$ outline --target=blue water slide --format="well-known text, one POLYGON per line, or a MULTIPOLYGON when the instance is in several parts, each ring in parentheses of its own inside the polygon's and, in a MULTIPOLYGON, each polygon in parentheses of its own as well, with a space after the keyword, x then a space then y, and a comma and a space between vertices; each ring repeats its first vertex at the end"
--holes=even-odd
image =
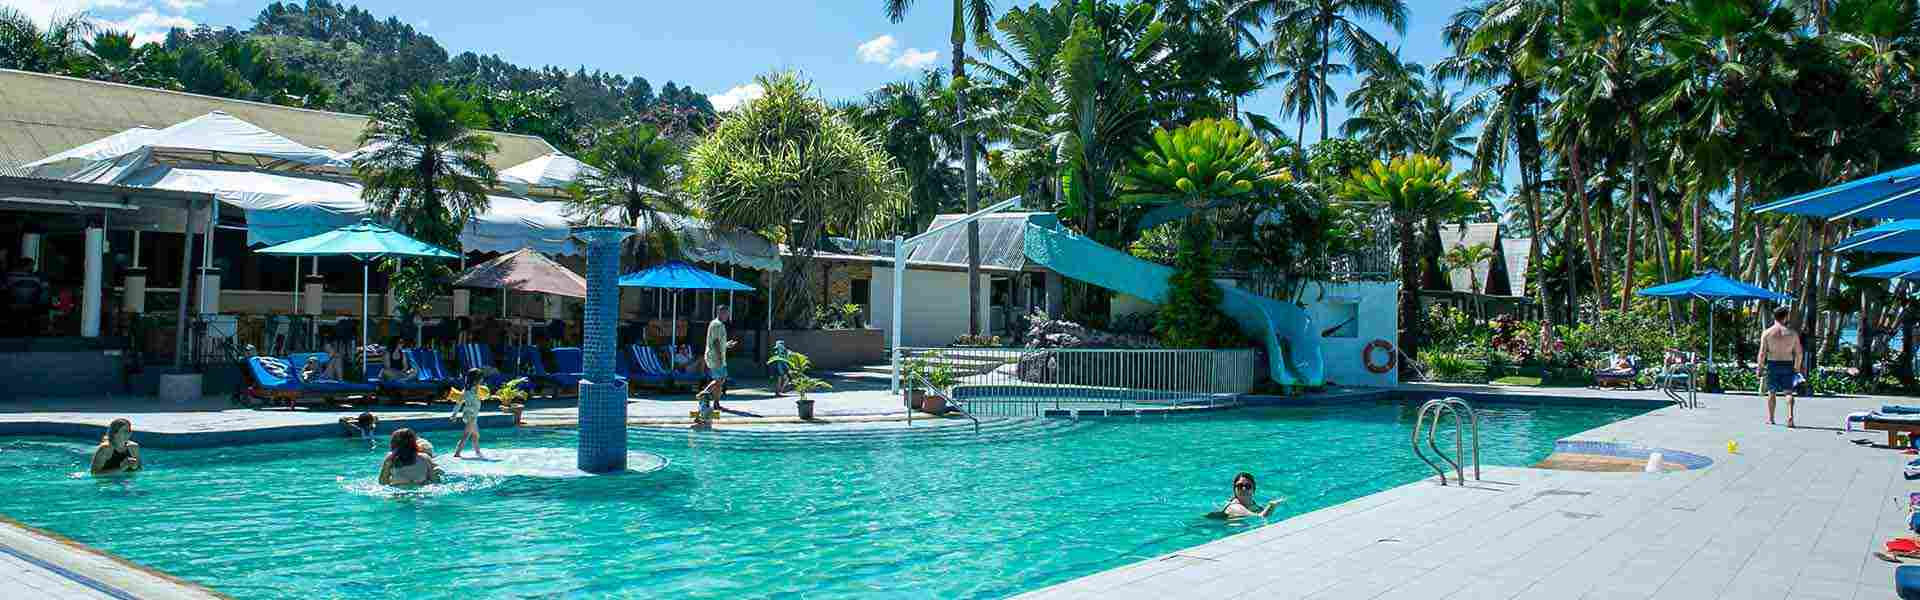
MULTIPOLYGON (((1028 258, 1063 276, 1161 304, 1167 296, 1173 270, 1166 266, 1139 259, 1058 226, 1048 227, 1038 223, 1028 223, 1024 249, 1028 258)), ((1229 286, 1221 286, 1223 293, 1220 308, 1251 338, 1265 344, 1269 360, 1269 372, 1275 382, 1285 385, 1319 386, 1325 382, 1325 366, 1319 334, 1306 310, 1296 304, 1281 302, 1229 286)))

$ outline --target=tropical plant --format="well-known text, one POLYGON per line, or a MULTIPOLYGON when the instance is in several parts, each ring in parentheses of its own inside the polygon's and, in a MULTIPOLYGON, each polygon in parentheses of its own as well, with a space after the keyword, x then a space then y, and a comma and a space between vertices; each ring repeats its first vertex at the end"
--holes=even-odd
POLYGON ((800 401, 807 401, 806 394, 825 389, 832 389, 832 385, 828 382, 810 375, 811 362, 809 357, 802 353, 789 350, 785 359, 788 366, 788 381, 789 388, 798 395, 800 401))
POLYGON ((870 135, 881 141, 881 145, 903 170, 910 187, 909 216, 902 221, 902 234, 911 235, 926 228, 938 213, 964 209, 964 205, 951 202, 962 195, 962 173, 951 165, 959 158, 959 132, 941 109, 946 104, 951 104, 952 94, 937 71, 926 71, 919 80, 907 80, 887 84, 847 110, 850 119, 870 135))
MULTIPOLYGON (((488 207, 487 193, 496 181, 496 171, 486 160, 498 149, 492 137, 479 131, 485 122, 475 106, 443 86, 412 89, 405 97, 384 107, 370 120, 358 139, 363 146, 354 159, 354 170, 364 184, 362 195, 377 216, 404 233, 441 248, 458 248, 461 227, 488 207)), ((453 274, 444 261, 386 259, 381 268, 391 274, 397 302, 405 314, 423 314, 432 299, 445 294, 453 274)))
MULTIPOLYGON (((1404 0, 1252 0, 1239 6, 1237 10, 1243 20, 1272 26, 1267 55, 1271 58, 1318 54, 1315 97, 1321 122, 1319 140, 1328 139, 1330 130, 1328 106, 1334 95, 1324 84, 1331 74, 1333 53, 1339 52, 1351 59, 1364 53, 1377 51, 1381 44, 1364 26, 1364 21, 1375 21, 1390 26, 1396 33, 1404 35, 1407 24, 1407 7, 1404 0)), ((1292 60, 1275 60, 1277 66, 1292 68, 1292 60)))
POLYGON ((83 42, 92 33, 93 25, 84 14, 68 14, 52 18, 44 27, 20 9, 9 6, 0 6, 0 68, 39 72, 64 74, 72 72, 78 67, 84 52, 83 42))
POLYGON ((812 314, 808 264, 817 241, 832 234, 866 240, 895 231, 905 214, 905 188, 901 173, 875 140, 864 135, 813 94, 811 85, 790 72, 756 77, 766 94, 725 115, 713 133, 691 151, 686 168, 686 187, 692 199, 716 225, 759 231, 788 245, 776 306, 783 323, 796 324, 812 314))
POLYGON ((1480 264, 1490 261, 1494 256, 1490 247, 1482 242, 1470 245, 1458 244, 1446 252, 1444 259, 1449 268, 1454 270, 1463 269, 1467 270, 1471 293, 1480 294, 1480 277, 1477 271, 1480 264))
POLYGON ((1354 202, 1372 203, 1388 207, 1392 214, 1398 242, 1402 288, 1399 301, 1400 347, 1410 355, 1416 355, 1423 338, 1418 296, 1417 265, 1414 252, 1414 226, 1422 219, 1431 218, 1445 220, 1479 212, 1482 208, 1476 192, 1467 184, 1463 175, 1452 174, 1450 165, 1438 159, 1422 155, 1397 157, 1390 162, 1374 161, 1369 168, 1356 170, 1338 192, 1341 197, 1354 202))
POLYGON ((576 210, 591 221, 597 221, 613 211, 625 217, 622 224, 635 225, 639 233, 626 242, 635 265, 646 265, 649 252, 654 256, 671 259, 679 254, 679 242, 669 215, 687 215, 693 210, 680 195, 675 177, 684 154, 678 145, 660 135, 654 126, 642 123, 631 123, 600 132, 580 160, 592 168, 583 173, 571 189, 576 210))
POLYGON ((170 76, 162 72, 159 47, 153 44, 139 45, 132 33, 108 29, 94 32, 91 38, 81 44, 86 51, 85 74, 90 78, 126 84, 165 88, 177 87, 178 83, 170 76))

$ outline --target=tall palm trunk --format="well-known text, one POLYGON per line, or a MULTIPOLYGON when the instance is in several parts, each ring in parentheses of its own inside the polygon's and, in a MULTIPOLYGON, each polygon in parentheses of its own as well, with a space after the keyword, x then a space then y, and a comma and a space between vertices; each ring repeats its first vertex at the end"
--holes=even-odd
MULTIPOLYGON (((1650 218, 1649 229, 1655 242, 1655 250, 1658 254, 1658 263, 1662 283, 1671 281, 1671 255, 1666 244, 1664 219, 1657 193, 1643 185, 1646 161, 1645 156, 1644 130, 1637 110, 1629 111, 1630 142, 1632 146, 1632 180, 1633 194, 1636 198, 1644 190, 1647 195, 1648 207, 1650 218)), ((1677 328, 1677 317, 1674 302, 1667 301, 1670 332, 1677 328)))
POLYGON ((1331 24, 1325 22, 1321 28, 1322 54, 1317 83, 1322 88, 1315 91, 1319 101, 1320 123, 1320 141, 1328 140, 1329 128, 1328 98, 1324 88, 1327 84, 1331 50, 1330 46, 1331 24))
POLYGON ((1396 214, 1393 219, 1398 241, 1397 250, 1400 263, 1401 287, 1399 301, 1399 320, 1401 327, 1398 346, 1409 356, 1418 356, 1420 338, 1422 334, 1421 312, 1419 308, 1420 292, 1417 279, 1419 271, 1414 244, 1415 220, 1406 215, 1396 214))
MULTIPOLYGON (((1536 299, 1542 311, 1542 324, 1539 343, 1542 349, 1550 347, 1553 320, 1541 267, 1542 251, 1542 238, 1545 232, 1542 224, 1539 195, 1543 168, 1537 122, 1534 111, 1539 89, 1530 85, 1514 97, 1512 111, 1516 120, 1517 149, 1523 183, 1522 195, 1528 211, 1531 229, 1528 270, 1528 281, 1534 285, 1536 299)), ((1514 73, 1509 76, 1519 78, 1520 74, 1514 73)))
MULTIPOLYGON (((967 86, 965 82, 965 40, 963 22, 960 16, 961 4, 955 2, 955 34, 952 41, 952 66, 957 121, 956 126, 960 133, 964 167, 964 191, 966 212, 970 214, 978 211, 977 182, 977 166, 974 148, 974 133, 967 122, 967 86)), ((968 332, 974 336, 980 335, 980 284, 979 235, 977 222, 968 222, 967 226, 968 332)))
POLYGON ((1625 233, 1622 242, 1625 246, 1624 267, 1621 272, 1624 278, 1620 291, 1621 296, 1620 307, 1623 311, 1630 308, 1632 288, 1635 284, 1636 254, 1640 244, 1637 233, 1639 203, 1638 194, 1639 185, 1638 172, 1634 170, 1625 207, 1626 214, 1625 233))
POLYGON ((1746 204, 1746 196, 1744 188, 1744 174, 1742 169, 1736 167, 1732 174, 1732 222, 1729 230, 1728 251, 1725 263, 1726 272, 1736 274, 1742 273, 1741 254, 1744 239, 1740 233, 1745 220, 1746 204))
POLYGON ((1587 248, 1587 256, 1595 290, 1597 309, 1605 310, 1607 301, 1606 286, 1601 259, 1604 255, 1604 248, 1596 242, 1580 151, 1580 143, 1576 140, 1569 147, 1569 165, 1572 188, 1571 198, 1580 211, 1582 237, 1587 248))

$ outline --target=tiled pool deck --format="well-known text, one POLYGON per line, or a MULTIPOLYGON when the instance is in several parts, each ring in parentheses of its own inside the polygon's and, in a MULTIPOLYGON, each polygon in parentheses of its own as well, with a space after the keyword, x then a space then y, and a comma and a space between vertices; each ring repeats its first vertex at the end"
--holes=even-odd
MULTIPOLYGON (((1664 408, 1568 438, 1687 451, 1713 459, 1708 469, 1653 474, 1580 472, 1498 467, 1485 469, 1485 480, 1467 487, 1438 487, 1429 479, 1261 527, 1239 535, 1031 592, 1031 598, 1805 598, 1810 599, 1891 598, 1891 566, 1869 556, 1883 539, 1902 533, 1906 515, 1894 500, 1912 488, 1899 475, 1904 457, 1894 450, 1857 446, 1849 439, 1883 439, 1880 433, 1839 434, 1845 414, 1899 399, 1863 397, 1810 399, 1802 402, 1798 430, 1764 425, 1764 400, 1742 395, 1703 395, 1701 409, 1664 408), (1727 453, 1728 440, 1739 442, 1739 454, 1727 453)), ((0 598, 203 598, 214 594, 0 520, 0 598)), ((130 412, 143 433, 180 435, 197 442, 229 435, 271 438, 277 430, 330 427, 345 412, 222 410, 216 398, 201 406, 157 407, 138 399, 86 402, 31 401, 0 406, 0 435, 53 423, 71 427, 97 426, 130 412)), ((866 381, 819 400, 822 413, 852 422, 900 415, 897 401, 866 381)), ((1549 394, 1574 403, 1658 399, 1657 393, 1466 386, 1409 386, 1402 391, 1518 396, 1549 394)), ((765 422, 792 416, 792 401, 748 390, 727 406, 765 422)), ((637 422, 683 420, 690 405, 683 396, 630 401, 629 416, 637 422)), ((445 423, 445 408, 388 409, 384 423, 445 423)), ((571 406, 558 402, 528 411, 529 422, 561 424, 572 419, 571 406)), ((1370 401, 1373 393, 1327 398, 1331 402, 1370 401)))
MULTIPOLYGON (((1883 540, 1903 533, 1906 515, 1895 499, 1920 487, 1903 481, 1899 451, 1854 445, 1851 438, 1882 440, 1883 434, 1840 433, 1845 414, 1900 399, 1858 397, 1802 400, 1795 429, 1765 425, 1765 400, 1748 395, 1702 395, 1702 409, 1664 408, 1569 438, 1679 449, 1714 459, 1704 470, 1643 474, 1493 468, 1475 485, 1440 487, 1430 479, 1323 509, 1223 539, 1029 593, 1024 598, 1501 599, 1513 598, 1810 599, 1892 599, 1892 566, 1869 555, 1883 540), (1738 442, 1738 454, 1727 453, 1727 441, 1738 442)), ((1648 397, 1652 394, 1555 389, 1554 395, 1595 398, 1648 397)), ((1491 388, 1406 386, 1410 389, 1508 392, 1491 388)))

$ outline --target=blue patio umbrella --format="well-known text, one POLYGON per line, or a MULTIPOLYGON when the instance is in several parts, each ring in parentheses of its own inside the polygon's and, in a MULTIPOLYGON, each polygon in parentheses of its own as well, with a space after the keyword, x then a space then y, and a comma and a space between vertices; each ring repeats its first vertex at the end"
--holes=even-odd
POLYGON ((1915 164, 1867 177, 1763 204, 1754 208, 1757 213, 1774 212, 1831 219, 1851 218, 1888 219, 1920 217, 1920 164, 1915 164))
POLYGON ((1842 240, 1832 249, 1837 252, 1844 251, 1874 252, 1904 254, 1920 254, 1920 219, 1902 219, 1886 222, 1864 229, 1842 240))
MULTIPOLYGON (((680 260, 672 260, 638 272, 623 275, 619 280, 620 287, 634 287, 672 290, 676 293, 683 290, 742 291, 754 291, 752 287, 699 268, 680 260)), ((677 345, 677 299, 673 304, 672 324, 670 328, 670 346, 677 345)))
POLYGON ((367 292, 370 260, 393 257, 416 257, 458 259, 459 255, 415 239, 364 218, 358 223, 305 238, 290 241, 257 250, 256 253, 285 256, 350 256, 363 262, 362 312, 360 345, 365 363, 365 349, 367 345, 369 312, 367 292))
POLYGON ((1850 276, 1857 277, 1887 279, 1920 280, 1920 256, 1916 256, 1849 273, 1850 276))
MULTIPOLYGON (((1724 300, 1742 301, 1757 300, 1788 301, 1790 296, 1732 279, 1715 270, 1709 269, 1700 275, 1684 280, 1637 290, 1636 295, 1651 297, 1701 299, 1709 302, 1709 308, 1714 301, 1724 300)), ((1709 317, 1709 333, 1708 364, 1713 362, 1713 321, 1709 317)))

